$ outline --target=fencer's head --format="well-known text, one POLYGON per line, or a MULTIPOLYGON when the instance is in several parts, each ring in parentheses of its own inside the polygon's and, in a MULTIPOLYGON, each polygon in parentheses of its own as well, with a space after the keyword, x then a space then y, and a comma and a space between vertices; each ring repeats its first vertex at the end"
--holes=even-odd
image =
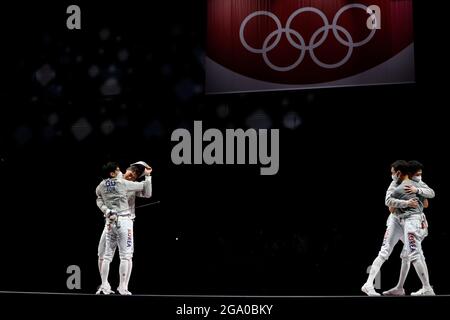
POLYGON ((410 170, 410 175, 411 179, 417 182, 420 182, 422 178, 423 165, 418 161, 414 160, 412 160, 408 162, 408 163, 410 170))
POLYGON ((131 181, 135 181, 142 176, 143 172, 144 174, 145 167, 141 165, 136 164, 132 164, 129 168, 128 167, 124 175, 124 178, 127 180, 131 181))
POLYGON ((406 171, 408 167, 408 162, 404 160, 397 160, 391 164, 391 175, 393 180, 396 181, 397 181, 402 173, 401 170, 406 171))
POLYGON ((135 181, 137 178, 137 174, 133 171, 131 167, 128 167, 125 172, 124 177, 124 179, 131 181, 135 181))
POLYGON ((398 171, 397 169, 398 182, 400 182, 411 177, 411 169, 408 163, 404 163, 406 164, 401 164, 397 167, 398 171))
POLYGON ((146 162, 142 161, 138 161, 138 162, 133 163, 129 166, 136 168, 137 169, 135 169, 138 174, 137 177, 137 179, 141 178, 144 176, 146 168, 147 169, 151 169, 151 168, 146 162))
POLYGON ((109 162, 103 166, 102 169, 102 177, 103 179, 114 178, 118 176, 120 172, 120 168, 118 164, 114 162, 109 162))
POLYGON ((138 165, 143 167, 145 169, 151 169, 151 168, 146 162, 142 161, 137 161, 139 162, 132 163, 130 166, 138 165))

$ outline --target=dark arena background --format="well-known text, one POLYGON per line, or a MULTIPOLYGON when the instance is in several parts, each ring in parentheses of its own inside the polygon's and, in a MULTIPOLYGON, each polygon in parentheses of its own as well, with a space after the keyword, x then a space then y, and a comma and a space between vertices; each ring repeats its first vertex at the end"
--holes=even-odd
MULTIPOLYGON (((448 12, 443 1, 414 1, 415 83, 410 84, 205 95, 205 65, 207 29, 207 0, 183 1, 143 1, 109 2, 105 1, 9 2, 1 5, 0 94, 1 111, 0 146, 2 240, 2 256, 0 266, 0 305, 82 306, 88 303, 114 313, 116 304, 161 312, 160 319, 174 318, 178 305, 270 303, 278 315, 298 316, 310 312, 350 316, 348 309, 383 315, 386 308, 397 310, 399 315, 413 315, 449 302, 450 287, 448 248, 450 244, 448 205, 449 182, 448 157, 449 54, 447 46, 448 12), (423 244, 431 282, 438 297, 368 298, 361 291, 369 266, 377 254, 383 238, 388 211, 384 204, 385 191, 391 181, 390 164, 396 159, 416 159, 424 164, 423 180, 437 192, 426 211, 431 232, 423 244), (110 160, 119 162, 122 169, 141 159, 153 167, 153 198, 138 200, 138 206, 154 201, 161 203, 136 209, 134 266, 130 282, 131 297, 93 295, 100 283, 97 265, 97 245, 105 221, 95 203, 101 165, 110 160), (277 175, 260 176, 260 165, 173 165, 171 133, 178 128, 192 128, 194 120, 203 121, 203 128, 280 129, 280 163, 277 175), (81 30, 68 30, 66 8, 73 3, 81 7, 81 30), (73 264, 81 269, 81 288, 69 290, 67 268, 73 264)), ((400 267, 400 244, 382 268, 379 292, 395 286, 400 267)), ((407 294, 420 288, 420 282, 412 266, 405 287, 407 294)), ((114 290, 118 286, 118 256, 111 264, 110 281, 114 290)))

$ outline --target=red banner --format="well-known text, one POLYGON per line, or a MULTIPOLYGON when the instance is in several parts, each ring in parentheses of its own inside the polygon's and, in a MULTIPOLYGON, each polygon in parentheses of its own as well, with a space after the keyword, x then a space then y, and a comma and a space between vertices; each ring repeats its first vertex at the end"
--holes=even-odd
POLYGON ((362 0, 356 1, 329 0, 208 0, 208 39, 206 63, 206 93, 241 92, 267 90, 284 90, 325 87, 366 85, 414 82, 414 56, 412 0, 362 0))

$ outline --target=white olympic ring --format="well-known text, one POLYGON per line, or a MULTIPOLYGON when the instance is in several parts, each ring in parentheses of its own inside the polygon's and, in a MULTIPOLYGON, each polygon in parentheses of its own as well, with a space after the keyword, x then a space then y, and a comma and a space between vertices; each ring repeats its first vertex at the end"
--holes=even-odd
MULTIPOLYGON (((298 9, 291 14, 286 23, 286 27, 283 29, 280 19, 273 13, 266 11, 257 11, 250 14, 242 21, 239 33, 241 43, 248 51, 258 54, 262 54, 264 62, 272 69, 276 71, 283 72, 289 71, 297 67, 303 60, 308 50, 312 60, 319 66, 326 69, 333 69, 341 67, 348 62, 355 48, 365 45, 372 39, 376 32, 374 27, 368 36, 361 41, 355 43, 351 35, 348 30, 338 24, 338 20, 344 12, 350 9, 355 8, 361 9, 367 12, 368 6, 361 4, 348 4, 340 9, 334 17, 331 26, 326 16, 321 10, 313 7, 306 7, 298 9), (277 29, 269 34, 265 39, 260 49, 250 46, 245 39, 244 33, 246 26, 251 19, 262 15, 268 16, 275 22, 277 29), (339 43, 348 48, 346 56, 339 62, 332 64, 325 63, 319 60, 313 51, 323 44, 327 38, 331 29, 334 36, 339 43), (272 51, 280 42, 284 32, 289 44, 301 51, 297 60, 292 64, 288 66, 282 67, 275 65, 269 60, 268 53, 272 51), (311 12, 317 14, 322 20, 324 25, 314 32, 310 40, 307 46, 305 40, 299 32, 291 28, 292 21, 299 15, 306 12, 311 12), (347 38, 343 39, 339 31, 347 38), (316 42, 320 34, 322 34, 321 38, 316 42), (274 37, 275 39, 269 46, 269 44, 274 37), (297 40, 296 42, 293 37, 297 40)), ((376 15, 372 17, 376 20, 376 15)))

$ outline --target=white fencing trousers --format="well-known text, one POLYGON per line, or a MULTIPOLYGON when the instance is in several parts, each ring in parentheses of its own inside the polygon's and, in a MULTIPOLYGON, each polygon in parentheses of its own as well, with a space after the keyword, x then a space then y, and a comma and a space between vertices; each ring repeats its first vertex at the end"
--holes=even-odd
POLYGON ((428 225, 424 214, 418 215, 413 215, 406 218, 400 218, 394 214, 389 215, 386 225, 387 226, 382 245, 378 255, 385 260, 388 259, 398 241, 402 241, 404 244, 401 255, 401 259, 407 259, 412 262, 419 257, 423 257, 423 255, 421 243, 428 233, 428 225))
MULTIPOLYGON (((119 216, 115 222, 106 224, 104 232, 105 232, 105 250, 102 258, 106 261, 112 261, 115 251, 118 246, 119 250, 119 255, 121 260, 128 260, 132 259, 134 250, 133 224, 133 220, 128 216, 119 216)), ((102 239, 99 245, 99 258, 102 252, 101 245, 102 239)))

